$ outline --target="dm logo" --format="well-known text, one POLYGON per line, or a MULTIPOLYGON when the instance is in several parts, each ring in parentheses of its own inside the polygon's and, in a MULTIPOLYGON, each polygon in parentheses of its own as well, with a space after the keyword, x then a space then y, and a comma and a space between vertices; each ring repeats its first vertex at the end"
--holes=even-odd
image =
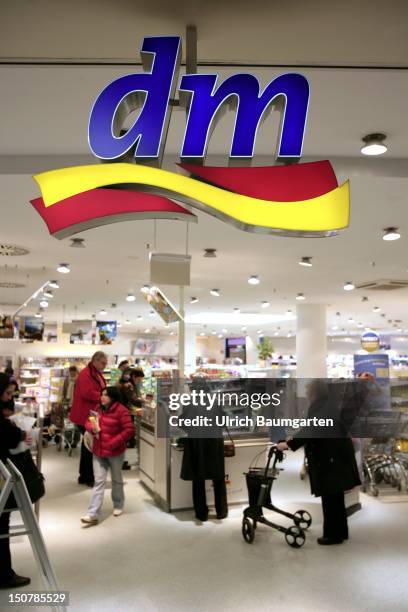
POLYGON ((328 161, 257 167, 213 167, 203 165, 211 135, 223 110, 229 107, 235 111, 235 122, 229 149, 230 160, 253 159, 258 130, 270 110, 277 104, 282 115, 276 155, 280 163, 286 160, 298 161, 301 157, 310 95, 308 80, 302 75, 293 72, 274 77, 262 91, 256 75, 237 73, 220 82, 217 74, 187 74, 182 76, 178 90, 186 101, 187 118, 178 167, 172 172, 161 168, 168 128, 179 76, 181 49, 181 37, 146 37, 142 43, 141 54, 145 71, 120 77, 105 87, 96 98, 90 113, 88 140, 93 154, 101 160, 116 162, 61 169, 34 176, 43 196, 31 201, 55 237, 63 238, 92 227, 132 218, 161 218, 182 219, 195 222, 197 218, 185 205, 201 210, 246 231, 293 236, 332 236, 349 225, 349 182, 339 187, 333 169, 328 161), (125 120, 137 109, 139 114, 130 127, 124 130, 125 120))
POLYGON ((379 350, 380 346, 380 339, 378 335, 374 332, 370 331, 363 334, 361 338, 361 345, 363 349, 370 353, 379 350))

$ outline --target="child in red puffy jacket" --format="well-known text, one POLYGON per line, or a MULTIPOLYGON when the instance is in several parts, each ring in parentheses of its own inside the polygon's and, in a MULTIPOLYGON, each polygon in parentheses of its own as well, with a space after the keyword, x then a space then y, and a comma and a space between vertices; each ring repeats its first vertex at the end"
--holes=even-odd
POLYGON ((123 513, 124 501, 124 492, 122 472, 122 465, 125 453, 127 441, 134 436, 135 430, 129 411, 121 402, 121 393, 117 387, 109 387, 102 391, 100 408, 89 417, 85 424, 85 428, 93 437, 92 443, 93 463, 95 482, 87 514, 80 518, 82 522, 89 525, 97 524, 99 512, 102 506, 108 472, 111 471, 112 489, 113 514, 116 518, 123 513))

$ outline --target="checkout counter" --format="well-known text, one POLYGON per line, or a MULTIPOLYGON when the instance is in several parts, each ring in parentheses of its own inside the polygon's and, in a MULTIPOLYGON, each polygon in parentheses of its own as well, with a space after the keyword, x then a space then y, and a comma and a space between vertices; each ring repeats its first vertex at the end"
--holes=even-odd
MULTIPOLYGON (((164 510, 168 512, 192 508, 192 492, 191 481, 183 481, 180 476, 183 452, 179 437, 171 435, 170 431, 165 438, 163 434, 168 426, 168 410, 164 402, 160 402, 160 396, 156 407, 152 406, 146 407, 143 411, 140 427, 140 459, 139 466, 140 480, 149 491, 158 505, 164 510)), ((228 504, 247 503, 248 497, 244 473, 258 459, 259 465, 264 465, 265 459, 264 453, 267 449, 271 439, 269 428, 258 428, 229 428, 229 432, 235 444, 235 457, 225 457, 225 468, 227 483, 228 504)), ((205 380, 206 388, 211 391, 243 391, 247 381, 242 379, 205 380)), ((222 409, 236 416, 251 415, 251 407, 230 406, 222 409)), ((270 380, 268 392, 272 393, 281 382, 270 380)), ((207 481, 210 504, 212 499, 212 481, 207 481)), ((260 380, 261 389, 265 392, 265 381, 260 380)))

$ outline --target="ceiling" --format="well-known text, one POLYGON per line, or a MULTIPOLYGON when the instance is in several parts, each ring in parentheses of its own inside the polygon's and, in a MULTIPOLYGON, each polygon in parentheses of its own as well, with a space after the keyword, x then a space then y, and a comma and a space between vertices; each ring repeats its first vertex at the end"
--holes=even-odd
MULTIPOLYGON (((408 72, 398 68, 407 64, 408 26, 404 1, 374 7, 366 2, 309 2, 307 11, 299 2, 251 2, 251 11, 234 3, 234 20, 231 28, 231 3, 179 3, 175 6, 166 3, 110 2, 69 2, 71 13, 64 13, 59 3, 36 2, 36 28, 32 28, 32 3, 17 1, 0 7, 0 22, 4 28, 0 40, 0 117, 0 169, 0 241, 27 247, 31 253, 24 257, 0 258, 0 282, 10 281, 26 283, 25 289, 0 289, 0 303, 5 311, 21 303, 47 279, 60 277, 62 286, 50 304, 46 317, 53 320, 89 317, 105 307, 110 318, 131 319, 134 330, 161 326, 158 316, 149 317, 149 310, 138 291, 149 279, 148 251, 186 252, 186 224, 180 221, 150 221, 126 222, 84 232, 86 249, 72 249, 69 240, 60 242, 49 236, 43 223, 28 202, 39 194, 31 174, 50 168, 92 162, 87 143, 87 123, 92 103, 100 89, 115 77, 139 69, 126 66, 82 65, 84 59, 140 60, 136 52, 144 34, 181 34, 190 19, 199 27, 198 59, 213 62, 250 62, 355 66, 351 68, 301 68, 311 83, 311 101, 304 148, 304 159, 331 159, 339 180, 351 179, 351 223, 348 231, 330 239, 296 239, 248 234, 198 211, 198 224, 189 226, 188 249, 192 257, 192 283, 185 296, 197 296, 200 302, 186 307, 187 315, 218 312, 229 315, 236 306, 243 312, 284 316, 289 308, 295 313, 297 292, 304 292, 308 302, 328 304, 328 326, 360 333, 356 324, 394 330, 394 319, 400 319, 402 328, 408 330, 407 289, 390 292, 366 292, 369 302, 362 302, 362 291, 344 292, 343 283, 392 278, 408 280, 407 242, 408 238, 407 188, 408 184, 406 101, 408 94, 408 72), (359 151, 363 134, 375 131, 386 132, 389 150, 383 159, 363 159, 359 151), (382 228, 392 225, 400 227, 402 239, 391 244, 381 240, 382 228), (57 263, 70 262, 72 273, 62 277, 55 272, 57 263), (313 256, 313 268, 303 268, 296 263, 304 255, 313 256), (69 66, 44 65, 44 59, 73 60, 69 66), (218 248, 217 259, 203 258, 203 248, 218 248), (262 283, 252 287, 246 282, 250 274, 258 274, 262 283), (128 292, 136 292, 138 300, 131 305, 124 300, 128 292), (374 27, 387 23, 382 36, 373 36, 374 27), (212 287, 222 290, 219 299, 208 294, 212 287), (260 309, 262 299, 272 302, 269 309, 260 309), (373 314, 374 305, 383 309, 373 314), (29 65, 36 58, 41 65, 29 65)), ((277 113, 272 113, 259 132, 254 165, 273 164, 278 128, 277 113)), ((220 121, 211 140, 207 163, 226 164, 234 116, 228 112, 220 121)), ((166 149, 165 165, 172 168, 179 152, 185 125, 185 112, 173 111, 166 149)), ((252 68, 263 84, 281 72, 277 68, 252 68)), ((296 330, 294 320, 279 324, 283 334, 296 330)), ((171 300, 178 304, 177 289, 164 287, 171 300)), ((234 72, 234 68, 218 68, 221 79, 234 72)), ((261 325, 264 331, 276 331, 277 323, 261 325)), ((224 324, 206 326, 207 331, 224 329, 224 324)), ((231 332, 241 329, 231 318, 231 332)))

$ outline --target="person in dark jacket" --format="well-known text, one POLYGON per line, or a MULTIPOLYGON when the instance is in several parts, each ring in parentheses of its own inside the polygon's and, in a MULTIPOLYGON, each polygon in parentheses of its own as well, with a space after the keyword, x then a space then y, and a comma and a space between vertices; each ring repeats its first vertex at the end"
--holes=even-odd
MULTIPOLYGON (((89 417, 90 411, 98 409, 101 393, 106 386, 103 372, 107 365, 107 357, 105 353, 101 351, 97 351, 93 356, 88 366, 81 371, 77 379, 74 392, 73 404, 70 413, 70 420, 78 426, 82 435, 85 431, 85 423, 89 417)), ((90 486, 94 486, 94 477, 92 459, 92 455, 82 441, 78 483, 90 486)))
MULTIPOLYGON (((184 450, 180 478, 192 481, 192 493, 195 515, 198 520, 204 522, 208 520, 208 510, 206 495, 206 480, 211 480, 213 486, 216 515, 219 520, 228 517, 228 509, 225 476, 224 441, 221 429, 216 426, 204 432, 207 437, 195 437, 197 431, 186 429, 188 436, 184 441, 184 450)), ((188 406, 183 412, 183 417, 193 417, 203 413, 203 407, 188 406)), ((211 416, 215 422, 217 407, 214 407, 211 416)))
POLYGON ((98 515, 103 503, 104 493, 108 471, 111 471, 112 485, 113 516, 118 517, 123 513, 124 497, 123 479, 121 470, 126 449, 126 443, 134 434, 134 426, 128 409, 121 404, 121 393, 117 387, 109 387, 102 391, 99 409, 88 418, 85 424, 85 428, 93 437, 93 459, 95 482, 87 514, 81 518, 82 523, 93 525, 98 522, 98 515))
POLYGON ((349 490, 361 484, 352 441, 347 435, 341 420, 340 408, 336 413, 336 408, 330 400, 327 387, 320 379, 311 382, 308 393, 310 402, 308 417, 326 418, 331 417, 334 423, 332 431, 322 429, 320 438, 315 438, 316 434, 305 430, 287 441, 278 443, 278 449, 283 451, 289 448, 294 451, 303 446, 307 457, 311 490, 312 494, 322 499, 323 521, 323 536, 318 539, 318 543, 322 545, 339 544, 348 539, 348 527, 344 493, 349 490))
MULTIPOLYGON (((3 412, 3 406, 8 412, 11 407, 16 386, 14 382, 10 380, 8 375, 4 373, 0 373, 0 459, 4 464, 9 456, 9 450, 17 447, 20 442, 27 439, 27 434, 10 421, 3 412)), ((0 537, 0 588, 5 589, 21 587, 30 584, 30 578, 17 575, 12 568, 10 548, 10 541, 8 537, 4 538, 0 537)), ((0 536, 9 536, 9 531, 10 513, 5 509, 0 516, 0 536)))

